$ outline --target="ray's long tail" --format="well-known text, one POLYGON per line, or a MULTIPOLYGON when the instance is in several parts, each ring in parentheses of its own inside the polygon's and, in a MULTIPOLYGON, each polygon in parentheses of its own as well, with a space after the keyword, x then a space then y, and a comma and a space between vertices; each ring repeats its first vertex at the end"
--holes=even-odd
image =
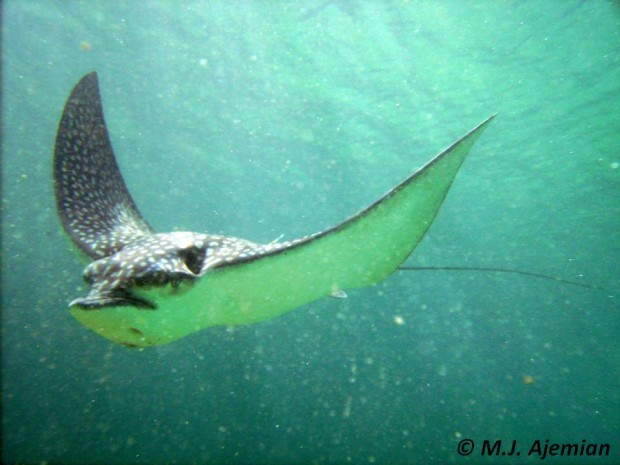
POLYGON ((425 266, 421 267, 411 266, 400 266, 397 270, 410 271, 465 271, 492 272, 516 274, 544 279, 562 283, 590 289, 605 290, 603 287, 595 285, 579 282, 545 274, 521 270, 492 267, 471 267, 449 266, 425 266))

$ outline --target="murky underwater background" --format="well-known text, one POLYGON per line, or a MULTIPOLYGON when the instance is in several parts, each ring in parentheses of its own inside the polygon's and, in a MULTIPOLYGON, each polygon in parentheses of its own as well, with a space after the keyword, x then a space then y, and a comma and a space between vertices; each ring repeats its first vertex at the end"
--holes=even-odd
POLYGON ((524 454, 532 441, 609 443, 612 453, 587 463, 620 463, 620 310, 617 297, 620 281, 620 7, 613 1, 390 1, 222 2, 39 1, 13 0, 3 4, 2 429, 4 463, 467 463, 539 463, 541 458, 524 454), (81 275, 84 264, 72 252, 56 218, 51 179, 51 160, 56 127, 67 95, 79 78, 93 69, 99 73, 107 121, 121 170, 142 213, 158 231, 189 230, 233 235, 260 242, 305 235, 332 225, 367 205, 489 114, 500 114, 473 149, 427 237, 408 260, 407 265, 497 266, 541 272, 605 287, 595 290, 518 276, 469 272, 398 272, 376 287, 350 291, 347 299, 325 299, 255 326, 210 329, 165 347, 136 351, 116 346, 80 326, 67 311, 67 302, 86 293, 81 275), (518 442, 523 456, 481 458, 479 447, 483 440, 518 442), (459 457, 456 444, 468 437, 478 446, 469 458, 459 457))

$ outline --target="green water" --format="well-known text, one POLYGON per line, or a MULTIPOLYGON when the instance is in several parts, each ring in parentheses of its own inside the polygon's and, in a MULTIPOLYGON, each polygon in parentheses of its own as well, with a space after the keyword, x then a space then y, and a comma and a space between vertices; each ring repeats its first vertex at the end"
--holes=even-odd
POLYGON ((620 281, 620 7, 613 1, 488 1, 124 2, 11 0, 3 4, 2 133, 2 463, 510 463, 583 462, 584 458, 527 456, 532 441, 609 443, 610 456, 585 459, 597 464, 620 462, 620 310, 617 297, 620 281), (56 216, 51 179, 51 159, 56 128, 68 92, 81 76, 95 69, 99 74, 108 126, 122 172, 142 213, 158 231, 187 230, 233 235, 260 242, 301 236, 331 226, 371 202, 489 114, 500 113, 465 163, 432 229, 406 264, 508 267, 546 273, 605 287, 599 291, 517 276, 446 272, 399 272, 376 287, 350 291, 348 299, 324 299, 275 320, 236 329, 213 328, 168 346, 139 352, 116 346, 81 327, 68 313, 67 302, 86 293, 81 277, 83 263, 72 254, 56 216), (480 457, 482 442, 517 440, 522 456, 480 457), (463 438, 475 440, 476 450, 466 459, 456 449, 463 438))

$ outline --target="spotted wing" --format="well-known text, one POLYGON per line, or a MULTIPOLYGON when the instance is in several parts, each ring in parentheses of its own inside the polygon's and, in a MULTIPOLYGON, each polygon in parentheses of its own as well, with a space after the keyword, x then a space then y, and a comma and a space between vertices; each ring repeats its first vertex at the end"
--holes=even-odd
POLYGON ((53 169, 57 209, 65 230, 76 244, 90 257, 97 259, 113 254, 135 239, 153 232, 138 210, 126 186, 117 164, 105 124, 100 95, 97 74, 93 72, 82 78, 72 91, 65 106, 57 132, 53 169))

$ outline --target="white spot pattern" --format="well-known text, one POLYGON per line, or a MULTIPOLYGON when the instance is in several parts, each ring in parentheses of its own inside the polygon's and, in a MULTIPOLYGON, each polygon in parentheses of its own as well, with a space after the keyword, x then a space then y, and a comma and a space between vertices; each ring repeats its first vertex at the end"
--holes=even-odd
POLYGON ((238 238, 187 232, 155 233, 138 211, 120 173, 106 128, 96 73, 89 73, 75 86, 66 104, 59 126, 56 140, 54 162, 54 178, 58 211, 65 229, 79 247, 95 260, 85 269, 84 278, 91 287, 89 295, 71 302, 84 308, 94 308, 112 305, 131 305, 146 308, 155 308, 153 303, 131 293, 134 286, 178 286, 181 281, 196 279, 212 269, 254 259, 259 256, 289 247, 307 239, 262 245, 238 238))
POLYGON ((92 286, 89 295, 71 302, 87 309, 109 305, 131 305, 155 308, 152 304, 133 296, 130 291, 135 286, 165 286, 169 284, 175 288, 184 280, 192 280, 202 276, 207 272, 215 268, 253 259, 265 254, 289 247, 302 240, 262 245, 242 239, 218 235, 212 235, 189 232, 171 232, 154 234, 136 239, 116 253, 93 262, 85 269, 84 280, 92 286))
POLYGON ((118 251, 125 245, 139 237, 152 234, 153 230, 141 216, 129 193, 116 162, 105 124, 96 73, 91 73, 84 77, 73 90, 66 104, 59 126, 55 145, 54 176, 57 206, 64 228, 78 246, 94 259, 105 257, 118 251))

